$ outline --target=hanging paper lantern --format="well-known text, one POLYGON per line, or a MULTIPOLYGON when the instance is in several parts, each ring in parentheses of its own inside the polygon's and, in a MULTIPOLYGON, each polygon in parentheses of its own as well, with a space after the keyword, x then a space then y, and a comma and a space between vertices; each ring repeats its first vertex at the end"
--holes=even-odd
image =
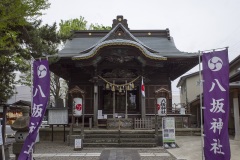
POLYGON ((128 85, 128 90, 131 91, 132 90, 131 85, 132 84, 128 85))
POLYGON ((115 91, 115 86, 112 86, 112 91, 115 91))
POLYGON ((132 90, 134 87, 134 83, 131 83, 132 90))
POLYGON ((122 87, 120 85, 119 90, 119 92, 122 92, 122 87))
POLYGON ((109 89, 109 83, 106 84, 106 89, 109 89))

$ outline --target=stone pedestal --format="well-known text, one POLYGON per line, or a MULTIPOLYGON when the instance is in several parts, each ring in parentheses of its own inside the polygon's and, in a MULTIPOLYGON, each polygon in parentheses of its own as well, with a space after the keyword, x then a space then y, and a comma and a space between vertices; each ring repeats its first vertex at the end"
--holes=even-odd
MULTIPOLYGON (((15 155, 15 159, 18 160, 19 154, 21 153, 22 147, 24 144, 24 142, 14 142, 12 146, 12 150, 15 155)), ((33 151, 34 153, 34 149, 33 147, 33 151)))
POLYGON ((82 145, 81 149, 83 149, 83 139, 81 135, 67 135, 67 142, 68 146, 73 146, 74 148, 75 143, 75 139, 82 139, 82 145))
MULTIPOLYGON (((5 160, 10 160, 10 156, 9 151, 10 144, 5 144, 4 149, 5 156, 5 160)), ((0 149, 0 159, 2 159, 2 149, 0 149)), ((0 147, 2 147, 1 144, 0 147)))
POLYGON ((14 141, 13 146, 12 150, 13 148, 13 152, 15 155, 15 159, 17 160, 19 156, 19 155, 21 152, 22 147, 24 143, 25 142, 15 142, 14 141))
POLYGON ((122 118, 108 118, 107 121, 107 129, 133 129, 133 119, 131 118, 126 118, 128 119, 122 118))

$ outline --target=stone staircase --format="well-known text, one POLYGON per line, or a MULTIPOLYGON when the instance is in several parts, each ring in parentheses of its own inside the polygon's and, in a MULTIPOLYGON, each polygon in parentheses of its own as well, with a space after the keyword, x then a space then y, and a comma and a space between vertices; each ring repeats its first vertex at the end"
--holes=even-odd
POLYGON ((114 130, 103 130, 105 131, 99 130, 92 130, 94 131, 89 130, 84 132, 85 133, 83 143, 84 147, 156 147, 157 145, 155 137, 154 131, 150 130, 120 130, 122 131, 114 130))

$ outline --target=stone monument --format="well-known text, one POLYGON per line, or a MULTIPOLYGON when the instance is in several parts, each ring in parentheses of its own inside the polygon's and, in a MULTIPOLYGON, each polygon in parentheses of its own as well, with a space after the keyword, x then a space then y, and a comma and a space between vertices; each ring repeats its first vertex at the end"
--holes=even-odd
POLYGON ((15 141, 17 141, 13 143, 13 155, 14 153, 16 157, 15 159, 17 160, 20 153, 25 140, 28 135, 29 127, 29 119, 30 121, 29 113, 30 109, 29 106, 23 106, 21 107, 23 116, 20 117, 16 119, 14 123, 11 126, 12 130, 16 131, 15 137, 15 141))

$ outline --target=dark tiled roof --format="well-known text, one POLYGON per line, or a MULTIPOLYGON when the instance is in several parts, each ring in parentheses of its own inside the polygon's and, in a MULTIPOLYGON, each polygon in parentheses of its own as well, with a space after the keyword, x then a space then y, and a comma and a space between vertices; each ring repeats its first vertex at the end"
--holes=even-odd
POLYGON ((16 102, 11 105, 23 106, 27 106, 31 107, 31 102, 29 101, 20 100, 16 102))
POLYGON ((110 40, 104 41, 100 43, 97 44, 90 52, 83 54, 79 54, 78 56, 74 56, 73 59, 80 59, 84 57, 92 57, 100 47, 107 45, 126 45, 135 46, 139 48, 143 53, 146 57, 150 57, 155 58, 164 59, 164 57, 158 54, 154 53, 152 53, 149 51, 144 47, 138 43, 134 41, 121 39, 113 39, 115 40, 110 40))
POLYGON ((80 55, 78 54, 85 50, 91 47, 99 41, 102 37, 85 37, 83 38, 73 38, 72 40, 68 40, 65 45, 63 51, 62 49, 59 53, 59 56, 64 57, 70 57, 76 55, 80 55))
POLYGON ((176 47, 172 38, 169 39, 168 37, 160 36, 156 37, 152 36, 140 36, 136 37, 126 28, 120 23, 114 27, 109 33, 104 36, 99 36, 95 37, 87 36, 80 38, 73 38, 72 40, 68 40, 64 48, 59 52, 59 56, 62 57, 71 57, 76 56, 80 57, 89 56, 89 55, 94 53, 96 49, 102 45, 105 45, 106 43, 117 42, 125 43, 134 44, 146 51, 145 53, 152 57, 158 58, 159 57, 188 57, 197 56, 197 54, 191 53, 187 53, 179 51, 176 47), (115 32, 117 28, 118 28, 121 27, 130 38, 131 39, 114 39, 108 40, 109 36, 115 32))
POLYGON ((169 52, 176 53, 180 53, 180 51, 176 48, 174 43, 172 39, 170 40, 166 39, 168 38, 162 37, 138 37, 139 40, 147 46, 152 49, 155 50, 160 53, 165 53, 169 52))

